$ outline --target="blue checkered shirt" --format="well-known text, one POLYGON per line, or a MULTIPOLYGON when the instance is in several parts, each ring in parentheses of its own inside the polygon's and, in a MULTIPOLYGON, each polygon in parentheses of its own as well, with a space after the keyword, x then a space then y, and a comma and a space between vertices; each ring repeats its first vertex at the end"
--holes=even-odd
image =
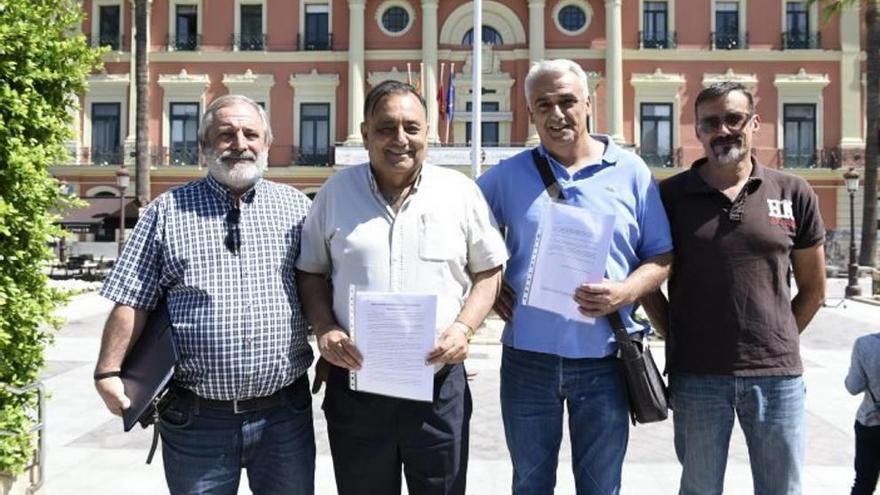
POLYGON ((103 296, 117 303, 147 310, 153 310, 162 292, 166 294, 180 361, 174 375, 174 382, 207 399, 226 400, 266 396, 289 384, 306 372, 313 358, 307 339, 308 327, 301 309, 294 278, 294 264, 299 252, 301 229, 311 203, 306 196, 292 187, 262 180, 240 198, 239 245, 238 254, 227 248, 226 237, 235 230, 226 216, 235 203, 227 188, 209 176, 160 195, 147 207, 101 291, 103 296))

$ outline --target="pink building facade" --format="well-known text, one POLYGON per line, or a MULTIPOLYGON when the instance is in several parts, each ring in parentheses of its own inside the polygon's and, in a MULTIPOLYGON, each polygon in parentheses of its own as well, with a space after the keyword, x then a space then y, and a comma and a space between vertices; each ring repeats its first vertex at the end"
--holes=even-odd
MULTIPOLYGON (((710 83, 731 78, 753 89, 761 124, 755 143, 760 162, 805 176, 817 190, 828 227, 848 225, 847 200, 839 168, 862 165, 865 132, 864 31, 858 6, 825 21, 819 5, 799 0, 488 0, 483 2, 482 89, 482 133, 486 167, 536 141, 523 94, 523 81, 531 63, 546 58, 573 58, 589 73, 593 107, 591 128, 637 150, 661 179, 684 169, 702 154, 693 130, 693 102, 698 92, 710 83)), ((197 160, 195 135, 199 115, 213 98, 230 92, 248 95, 266 107, 276 139, 270 152, 270 176, 313 193, 335 169, 365 158, 358 132, 364 95, 370 87, 386 79, 417 81, 427 99, 433 160, 449 166, 466 165, 472 79, 472 2, 455 0, 151 0, 149 24, 149 138, 153 163, 152 196, 205 173, 197 160), (457 92, 451 120, 434 95, 450 84, 450 72, 457 92)), ((96 45, 108 45, 103 73, 93 75, 76 117, 77 137, 69 163, 55 169, 82 197, 118 193, 114 184, 115 164, 130 163, 134 139, 132 3, 126 0, 84 0, 82 32, 96 45)))

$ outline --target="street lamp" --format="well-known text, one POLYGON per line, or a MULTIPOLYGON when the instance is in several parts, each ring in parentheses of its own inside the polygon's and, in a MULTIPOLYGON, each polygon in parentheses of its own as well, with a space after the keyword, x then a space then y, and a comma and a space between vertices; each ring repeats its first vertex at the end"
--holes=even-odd
POLYGON ((119 225, 118 246, 118 250, 117 259, 121 256, 124 244, 125 226, 125 194, 130 182, 130 173, 123 163, 116 171, 116 181, 117 185, 120 189, 120 209, 119 213, 120 217, 119 225))
POLYGON ((848 284, 845 290, 845 297, 861 296, 861 291, 857 281, 858 272, 858 266, 856 260, 855 233, 854 220, 854 201, 855 193, 858 191, 860 175, 852 168, 850 168, 844 175, 845 184, 850 200, 850 241, 849 254, 848 277, 848 284))

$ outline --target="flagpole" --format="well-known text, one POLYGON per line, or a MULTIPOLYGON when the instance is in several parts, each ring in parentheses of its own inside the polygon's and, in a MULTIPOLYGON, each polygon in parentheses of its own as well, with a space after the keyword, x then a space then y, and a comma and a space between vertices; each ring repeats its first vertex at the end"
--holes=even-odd
POLYGON ((407 69, 407 83, 412 87, 413 83, 411 71, 411 65, 408 61, 406 65, 407 69))
POLYGON ((445 140, 448 145, 449 142, 449 137, 450 125, 454 115, 454 101, 455 97, 454 86, 454 72, 455 62, 450 62, 450 70, 449 79, 447 87, 447 93, 446 104, 447 106, 446 119, 445 140))
MULTIPOLYGON (((439 86, 438 95, 440 96, 437 107, 438 117, 437 123, 439 127, 440 118, 441 114, 445 116, 445 109, 441 106, 445 105, 444 84, 444 73, 445 63, 441 61, 440 65, 440 69, 439 86)), ((439 129, 437 129, 438 133, 439 135, 439 129)))
POLYGON ((420 61, 419 83, 419 94, 425 99, 425 78, 424 63, 420 61))
POLYGON ((471 152, 472 164, 471 170, 473 179, 477 179, 481 172, 481 129, 482 63, 481 59, 482 49, 482 0, 474 0, 472 48, 472 110, 471 114, 472 148, 471 152))

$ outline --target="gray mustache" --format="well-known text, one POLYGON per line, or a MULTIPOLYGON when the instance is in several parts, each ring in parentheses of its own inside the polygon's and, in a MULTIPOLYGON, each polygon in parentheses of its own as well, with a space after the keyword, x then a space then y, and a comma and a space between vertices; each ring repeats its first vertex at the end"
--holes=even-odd
POLYGON ((218 158, 222 161, 239 161, 241 160, 256 161, 257 157, 254 153, 248 151, 238 154, 228 151, 224 151, 218 158))

